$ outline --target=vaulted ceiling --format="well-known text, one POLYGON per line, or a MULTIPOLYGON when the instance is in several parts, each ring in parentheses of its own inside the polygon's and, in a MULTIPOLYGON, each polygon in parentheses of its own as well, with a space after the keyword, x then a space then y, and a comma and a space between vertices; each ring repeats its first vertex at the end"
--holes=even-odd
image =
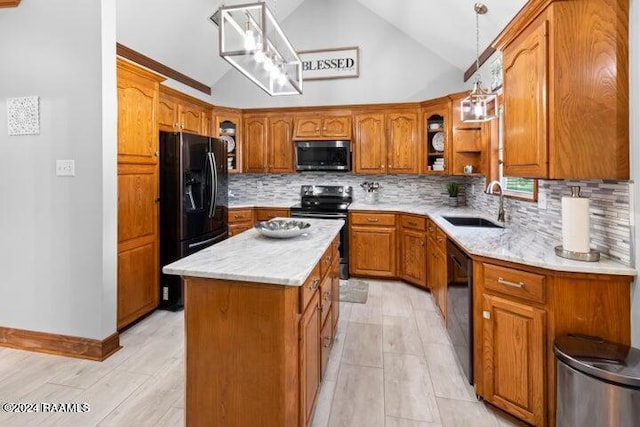
MULTIPOLYGON (((233 68, 218 56, 218 28, 208 19, 224 2, 214 0, 117 0, 117 40, 121 43, 169 66, 211 87, 233 68)), ((476 56, 476 17, 472 0, 265 0, 285 30, 296 18, 296 11, 303 3, 330 2, 335 3, 336 13, 340 13, 341 2, 356 2, 429 51, 463 72, 472 64, 476 56)), ((525 0, 483 0, 489 10, 487 14, 479 17, 480 52, 484 50, 527 1, 525 0)), ((299 50, 311 49, 315 46, 298 46, 293 38, 292 44, 299 50)), ((231 0, 225 4, 249 3, 254 0, 231 0)), ((331 22, 326 22, 327 31, 332 31, 331 22)), ((322 41, 318 41, 318 46, 323 47, 322 41)))

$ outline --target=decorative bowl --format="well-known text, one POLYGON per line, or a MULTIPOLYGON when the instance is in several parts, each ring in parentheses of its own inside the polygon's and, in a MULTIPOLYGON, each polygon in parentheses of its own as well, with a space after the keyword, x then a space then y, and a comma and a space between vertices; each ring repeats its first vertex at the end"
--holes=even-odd
POLYGON ((254 224, 254 227, 258 232, 267 237, 274 238, 291 238, 307 232, 311 225, 310 223, 303 221, 290 219, 292 220, 277 220, 261 221, 254 224))

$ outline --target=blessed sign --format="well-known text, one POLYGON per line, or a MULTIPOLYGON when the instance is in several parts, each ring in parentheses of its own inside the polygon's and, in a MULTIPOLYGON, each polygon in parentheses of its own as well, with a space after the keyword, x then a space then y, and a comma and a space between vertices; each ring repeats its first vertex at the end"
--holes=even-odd
POLYGON ((302 62, 302 70, 303 80, 311 80, 358 77, 359 73, 359 47, 349 47, 326 50, 317 50, 297 52, 302 62))

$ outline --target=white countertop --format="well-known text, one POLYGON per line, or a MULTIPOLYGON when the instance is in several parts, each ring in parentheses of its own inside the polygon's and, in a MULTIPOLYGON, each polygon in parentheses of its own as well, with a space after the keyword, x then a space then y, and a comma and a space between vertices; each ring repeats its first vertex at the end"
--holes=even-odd
POLYGON ((263 236, 253 228, 168 265, 163 267, 163 273, 185 276, 296 286, 301 286, 344 225, 344 220, 305 219, 311 226, 308 232, 290 239, 274 239, 263 236))
POLYGON ((467 207, 450 208, 442 206, 399 205, 354 203, 349 206, 349 210, 359 210, 392 211, 425 215, 429 217, 455 242, 469 254, 507 261, 558 271, 608 274, 636 276, 636 270, 613 260, 603 257, 597 262, 589 262, 569 260, 555 255, 554 247, 563 242, 544 238, 538 234, 522 228, 515 228, 507 225, 504 229, 461 226, 455 226, 441 217, 446 216, 478 216, 497 223, 496 217, 487 216, 467 207))

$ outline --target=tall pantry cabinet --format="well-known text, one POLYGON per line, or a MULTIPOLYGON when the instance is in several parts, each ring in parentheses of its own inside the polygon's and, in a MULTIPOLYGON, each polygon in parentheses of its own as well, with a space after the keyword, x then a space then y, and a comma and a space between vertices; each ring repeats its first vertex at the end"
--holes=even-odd
POLYGON ((121 329, 157 307, 159 300, 159 243, 158 228, 159 210, 158 201, 159 193, 158 182, 158 132, 157 117, 159 93, 159 83, 163 78, 140 68, 119 58, 117 64, 118 134, 118 248, 117 328, 121 329))

